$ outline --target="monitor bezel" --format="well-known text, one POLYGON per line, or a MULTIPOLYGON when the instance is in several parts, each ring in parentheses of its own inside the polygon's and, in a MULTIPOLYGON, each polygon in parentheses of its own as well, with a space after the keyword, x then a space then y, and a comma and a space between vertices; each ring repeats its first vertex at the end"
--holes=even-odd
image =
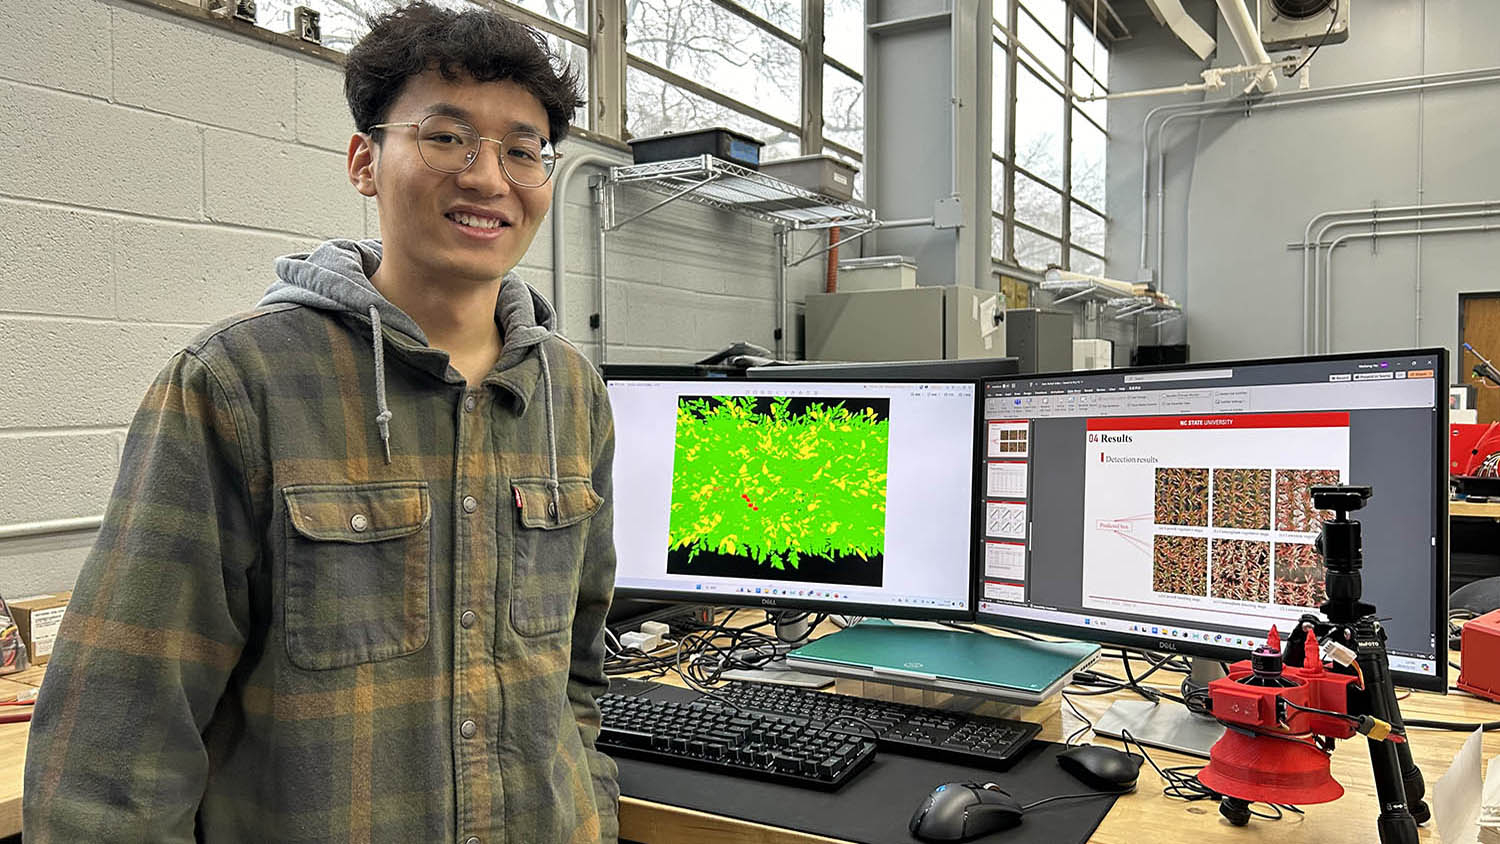
MULTIPOLYGON (((1434 656, 1435 675, 1391 669, 1395 684, 1414 689, 1445 694, 1448 690, 1449 671, 1447 645, 1449 537, 1447 479, 1448 467, 1448 349, 1439 347, 1305 356, 1286 356, 1127 368, 1131 374, 1327 361, 1362 360, 1408 356, 1432 356, 1437 360, 1433 378, 1436 419, 1434 427, 1434 461, 1433 486, 1435 497, 1434 520, 1436 539, 1433 615, 1438 653, 1434 656)), ((1034 619, 1013 617, 981 610, 976 568, 975 622, 990 626, 1092 641, 1104 644, 1227 661, 1249 658, 1247 649, 1099 629, 1034 619)), ((981 409, 990 384, 1061 377, 1070 375, 1105 376, 1106 371, 1074 372, 1064 371, 989 378, 980 381, 981 409)))
MULTIPOLYGON (((759 608, 769 611, 796 610, 847 616, 934 621, 972 621, 977 607, 976 563, 980 528, 977 524, 980 476, 976 460, 970 458, 970 532, 968 546, 966 606, 960 609, 910 607, 777 596, 745 596, 716 593, 710 595, 694 590, 667 590, 615 585, 614 594, 622 598, 661 600, 691 604, 759 608)), ((644 376, 616 376, 603 378, 607 387, 617 381, 709 382, 721 386, 728 383, 749 388, 776 382, 843 385, 854 383, 964 385, 974 389, 973 414, 971 421, 971 456, 980 454, 982 434, 983 399, 981 379, 905 378, 870 378, 852 382, 846 378, 819 377, 733 380, 683 375, 644 376)))

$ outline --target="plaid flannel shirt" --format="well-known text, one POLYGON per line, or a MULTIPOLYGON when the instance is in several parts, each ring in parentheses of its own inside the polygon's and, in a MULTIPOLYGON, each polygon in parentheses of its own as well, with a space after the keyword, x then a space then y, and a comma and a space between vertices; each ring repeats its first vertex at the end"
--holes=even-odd
POLYGON ((216 324, 176 355, 151 387, 133 423, 102 529, 77 583, 35 713, 25 777, 24 832, 28 844, 179 841, 562 842, 613 840, 617 829, 616 765, 593 747, 600 721, 596 698, 605 688, 602 631, 615 577, 611 507, 612 421, 603 384, 587 360, 556 334, 519 350, 507 345, 489 376, 467 390, 442 353, 390 327, 382 328, 391 456, 388 464, 377 428, 371 319, 281 303, 216 324), (555 455, 548 437, 555 408, 555 455))

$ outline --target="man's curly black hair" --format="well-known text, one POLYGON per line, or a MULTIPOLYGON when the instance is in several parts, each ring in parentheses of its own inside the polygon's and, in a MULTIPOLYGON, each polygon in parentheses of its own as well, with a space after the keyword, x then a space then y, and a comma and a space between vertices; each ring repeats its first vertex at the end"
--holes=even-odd
POLYGON ((535 29, 493 11, 477 8, 453 11, 419 0, 372 19, 370 32, 347 54, 344 91, 357 129, 362 132, 385 120, 390 107, 410 79, 432 68, 452 82, 466 76, 480 82, 512 81, 536 97, 548 115, 550 139, 555 145, 566 136, 573 111, 584 103, 578 93, 578 73, 549 51, 544 36, 535 29))

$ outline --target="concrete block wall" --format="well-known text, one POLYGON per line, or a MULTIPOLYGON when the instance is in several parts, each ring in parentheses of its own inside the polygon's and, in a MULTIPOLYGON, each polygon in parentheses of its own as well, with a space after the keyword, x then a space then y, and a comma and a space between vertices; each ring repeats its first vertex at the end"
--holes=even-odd
MULTIPOLYGON (((93 531, 6 538, 8 527, 102 514, 118 469, 124 433, 145 389, 170 355, 201 329, 224 316, 252 307, 272 278, 271 260, 333 236, 378 235, 376 211, 345 179, 344 152, 352 127, 342 95, 339 66, 127 0, 33 0, 0 4, 0 111, 9 123, 0 137, 0 396, 0 593, 9 598, 70 588, 92 541, 93 531)), ((694 361, 740 338, 772 347, 776 254, 770 225, 680 202, 608 236, 610 362, 694 361)), ((597 360, 599 347, 587 319, 597 308, 590 169, 582 167, 553 200, 565 204, 568 246, 562 330, 597 360)), ((517 271, 550 296, 552 257, 549 219, 517 271)), ((811 260, 789 277, 788 294, 798 300, 821 282, 821 263, 811 260)), ((563 149, 622 155, 609 147, 570 139, 563 149)), ((621 216, 654 199, 621 197, 621 216)), ((816 236, 795 236, 804 250, 816 236)))

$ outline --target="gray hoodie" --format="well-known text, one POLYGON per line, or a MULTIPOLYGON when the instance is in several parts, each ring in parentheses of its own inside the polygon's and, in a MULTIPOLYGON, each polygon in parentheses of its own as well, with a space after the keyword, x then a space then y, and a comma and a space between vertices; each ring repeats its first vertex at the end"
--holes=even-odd
MULTIPOLYGON (((390 464, 389 423, 391 414, 386 401, 383 345, 384 329, 394 330, 425 346, 430 342, 414 320, 385 298, 369 280, 381 263, 381 241, 336 239, 323 242, 314 251, 283 256, 275 260, 277 279, 267 290, 257 306, 291 303, 322 310, 355 314, 369 319, 375 362, 376 422, 385 450, 385 462, 390 464)), ((543 341, 554 334, 555 311, 543 296, 511 271, 504 277, 497 300, 495 315, 501 331, 502 351, 496 366, 503 369, 516 364, 535 347, 543 374, 553 498, 556 502, 558 481, 556 431, 551 379, 543 341)))

